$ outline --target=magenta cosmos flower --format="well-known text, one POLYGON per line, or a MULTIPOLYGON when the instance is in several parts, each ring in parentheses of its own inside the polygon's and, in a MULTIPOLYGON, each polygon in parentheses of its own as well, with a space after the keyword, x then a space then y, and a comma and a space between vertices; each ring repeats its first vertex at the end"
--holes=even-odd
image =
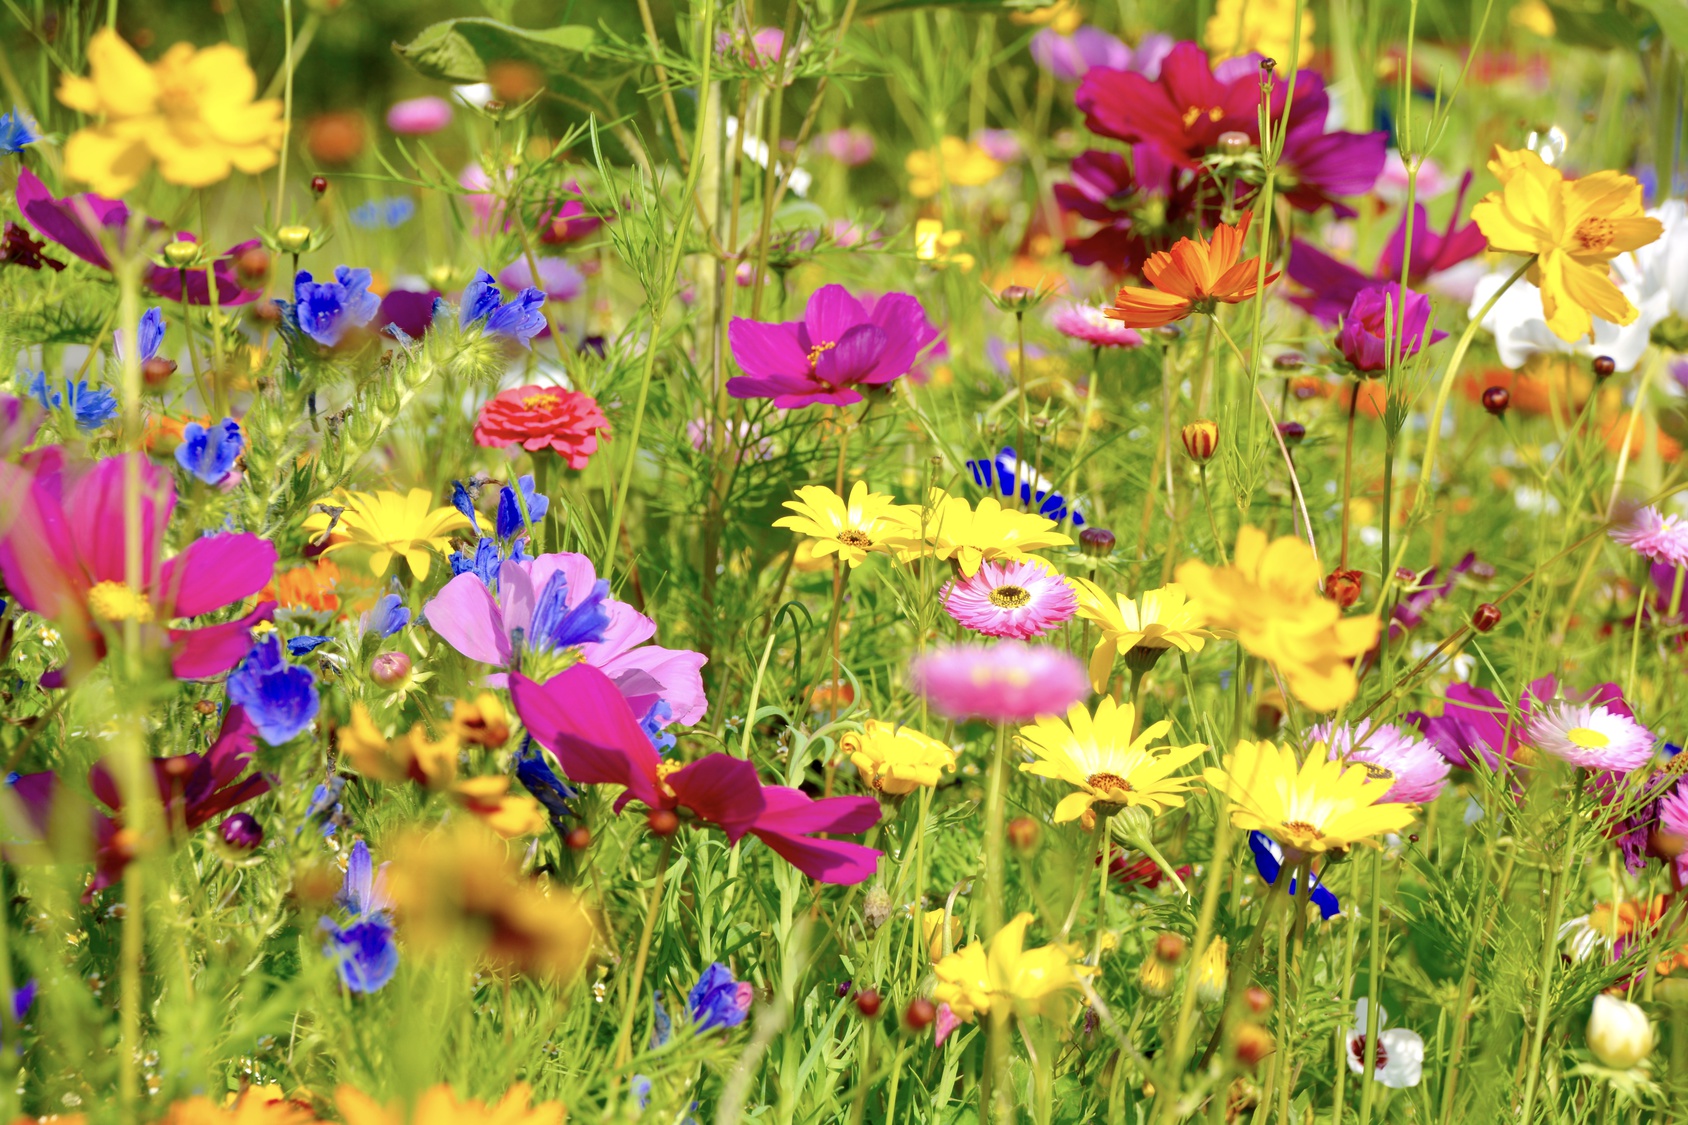
POLYGON ((1393 780, 1393 785, 1384 798, 1387 802, 1422 804, 1434 800, 1444 788, 1451 764, 1431 743, 1416 731, 1391 724, 1375 724, 1366 719, 1359 724, 1345 724, 1333 728, 1329 723, 1316 725, 1311 731, 1312 739, 1326 743, 1331 760, 1339 759, 1372 767, 1368 772, 1385 771, 1393 780))
POLYGON ((879 822, 879 803, 868 797, 835 797, 816 800, 793 788, 762 785, 751 762, 717 751, 683 766, 663 761, 615 684, 589 664, 576 664, 541 685, 517 673, 509 677, 514 708, 531 735, 554 754, 568 779, 582 784, 610 784, 624 787, 614 806, 618 813, 632 800, 656 811, 684 812, 722 829, 734 844, 747 833, 756 836, 805 875, 833 884, 856 884, 874 875, 881 852, 852 842, 817 838, 816 833, 860 833, 879 822))
MULTIPOLYGON (((1429 298, 1410 289, 1401 289, 1398 284, 1368 287, 1354 297, 1343 319, 1342 326, 1335 340, 1335 347, 1357 371, 1369 374, 1381 373, 1391 365, 1390 350, 1395 351, 1394 362, 1416 355, 1424 344, 1431 313, 1429 298)), ((1447 332, 1431 331, 1429 344, 1446 338, 1447 332)))
POLYGON ((1088 150, 1075 157, 1070 167, 1071 182, 1056 184, 1052 191, 1061 210, 1100 225, 1091 234, 1067 239, 1064 247, 1076 265, 1100 264, 1118 276, 1139 268, 1154 251, 1168 249, 1196 207, 1198 180, 1150 144, 1134 145, 1129 161, 1123 153, 1088 150))
POLYGON ((1058 649, 1010 640, 989 646, 961 645, 938 649, 913 661, 910 685, 941 714, 954 719, 980 718, 997 723, 1027 722, 1041 715, 1060 714, 1089 693, 1089 680, 1081 661, 1058 649))
POLYGON ((871 313, 841 285, 828 284, 811 295, 802 321, 768 323, 734 317, 729 326, 729 338, 735 360, 746 375, 730 379, 726 389, 737 398, 771 398, 775 406, 786 410, 815 404, 848 405, 863 400, 859 388, 885 385, 906 374, 937 335, 918 300, 906 293, 894 292, 875 300, 871 313))
POLYGON ((1652 561, 1674 567, 1688 565, 1688 525, 1677 515, 1664 515, 1656 506, 1648 505, 1634 511, 1624 523, 1611 529, 1609 535, 1615 542, 1628 547, 1652 561))
POLYGON ((1042 636, 1073 617, 1077 608, 1076 595, 1070 583, 1041 560, 1031 558, 1004 563, 985 563, 973 576, 950 583, 943 594, 943 605, 949 615, 964 627, 986 636, 1024 640, 1042 636))
POLYGON ((386 116, 387 127, 395 133, 403 135, 427 135, 439 132, 448 127, 453 119, 452 106, 443 98, 427 96, 399 101, 391 106, 386 116))
MULTIPOLYGON (((518 633, 526 650, 577 650, 583 662, 604 672, 639 715, 648 717, 659 703, 666 706, 669 720, 688 726, 704 716, 707 706, 700 670, 707 660, 701 653, 646 644, 657 630, 654 621, 609 595, 607 583, 597 578, 591 560, 578 553, 554 553, 528 560, 503 562, 492 587, 471 570, 455 576, 422 610, 429 625, 463 656, 500 669, 510 667, 518 633)), ((506 677, 496 673, 487 683, 501 687, 506 677)))
MULTIPOLYGON (((211 614, 256 595, 272 580, 277 553, 273 544, 250 533, 225 533, 196 538, 171 558, 164 558, 164 535, 177 501, 172 475, 136 454, 107 458, 81 470, 64 468, 60 451, 51 448, 34 470, 0 463, 0 573, 22 607, 60 623, 72 652, 70 674, 79 674, 104 657, 110 637, 117 636, 129 620, 139 624, 145 644, 170 649, 173 674, 182 679, 204 679, 231 670, 251 649, 251 627, 272 617, 276 603, 268 600, 237 620, 196 629, 169 627, 171 621, 211 614), (139 586, 128 584, 125 524, 125 475, 134 463, 140 478, 139 586)), ((62 670, 43 679, 52 686, 62 681, 62 670)))

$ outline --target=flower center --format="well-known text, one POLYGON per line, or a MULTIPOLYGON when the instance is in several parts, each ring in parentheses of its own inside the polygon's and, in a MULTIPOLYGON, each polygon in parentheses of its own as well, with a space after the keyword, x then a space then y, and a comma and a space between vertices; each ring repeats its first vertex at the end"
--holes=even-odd
POLYGON ((112 581, 102 581, 91 588, 88 593, 88 605, 93 614, 100 619, 111 622, 133 620, 140 622, 152 621, 153 613, 151 604, 124 583, 112 581))
POLYGON ((1087 783, 1090 788, 1105 793, 1120 791, 1129 793, 1133 789, 1126 780, 1114 774, 1108 773, 1098 773, 1087 777, 1087 783))
POLYGON ((524 409, 551 411, 555 410, 561 401, 558 395, 551 393, 538 393, 524 397, 521 402, 524 409))
POLYGON ((1591 253, 1605 250, 1613 241, 1615 234, 1615 225, 1611 220, 1595 216, 1591 216, 1582 220, 1573 231, 1573 240, 1582 251, 1591 253))
POLYGON ((838 346, 834 340, 813 345, 808 354, 808 360, 811 374, 815 372, 821 354, 838 346))
POLYGON ((658 763, 656 770, 658 785, 659 789, 667 796, 673 796, 673 790, 667 785, 666 778, 683 767, 683 763, 664 761, 658 763))
POLYGON ((1198 119, 1204 116, 1211 122, 1218 122, 1223 116, 1223 108, 1218 106, 1207 108, 1192 106, 1186 110, 1182 116, 1183 125, 1187 128, 1194 124, 1198 119))
POLYGON ((860 529, 843 529, 837 536, 838 542, 844 545, 852 547, 867 548, 874 546, 871 538, 860 529))
POLYGON ((1296 842, 1313 840, 1318 838, 1320 834, 1318 828, 1310 823, 1302 821, 1285 821, 1281 823, 1281 828, 1296 842))
POLYGON ((1566 738, 1576 746, 1583 749, 1603 749, 1611 745, 1611 739, 1603 732, 1585 727, 1576 727, 1567 731, 1566 738))
MULTIPOLYGON (((1360 1065, 1363 1071, 1366 1056, 1367 1038, 1363 1033, 1352 1037, 1350 1049, 1356 1062, 1360 1065)), ((1380 1038, 1375 1047, 1375 1069, 1381 1072, 1387 1064, 1388 1056, 1384 1043, 1380 1038)))
POLYGON ((989 594, 989 601, 994 605, 1000 608, 1011 609, 1021 608, 1029 604, 1031 600, 1031 594, 1024 588, 1017 585, 1002 585, 992 589, 989 594))

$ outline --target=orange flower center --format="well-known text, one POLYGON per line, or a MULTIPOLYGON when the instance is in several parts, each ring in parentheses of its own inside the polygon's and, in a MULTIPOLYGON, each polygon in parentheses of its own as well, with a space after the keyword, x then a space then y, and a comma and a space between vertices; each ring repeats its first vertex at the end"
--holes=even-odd
POLYGON ((838 346, 834 340, 817 344, 811 348, 808 354, 808 360, 811 373, 815 371, 821 354, 838 346))
POLYGON ((1031 600, 1031 594, 1021 586, 1013 585, 1004 585, 992 589, 989 595, 989 601, 996 607, 1010 609, 1025 607, 1031 600))
POLYGON ((1612 242, 1615 236, 1615 226, 1611 220, 1594 216, 1582 219, 1573 232, 1572 238, 1578 248, 1584 252, 1593 253, 1604 251, 1612 242))
POLYGON ((841 544, 852 547, 869 548, 873 546, 871 538, 865 533, 858 529, 845 529, 838 534, 837 539, 841 544))
POLYGON ((1310 841, 1318 838, 1319 834, 1317 827, 1307 822, 1299 821, 1285 821, 1280 824, 1284 832, 1289 835, 1294 842, 1310 841))
POLYGON ((561 401, 560 396, 552 393, 538 393, 524 397, 521 401, 522 405, 525 409, 551 411, 555 410, 561 401))
POLYGON ((1217 123, 1223 116, 1223 109, 1217 106, 1208 108, 1197 106, 1191 106, 1184 112, 1182 119, 1184 126, 1188 128, 1204 115, 1211 122, 1217 123))
POLYGON ((1087 783, 1089 787, 1102 793, 1123 792, 1132 792, 1131 787, 1127 781, 1117 775, 1108 773, 1099 773, 1087 777, 1087 783))

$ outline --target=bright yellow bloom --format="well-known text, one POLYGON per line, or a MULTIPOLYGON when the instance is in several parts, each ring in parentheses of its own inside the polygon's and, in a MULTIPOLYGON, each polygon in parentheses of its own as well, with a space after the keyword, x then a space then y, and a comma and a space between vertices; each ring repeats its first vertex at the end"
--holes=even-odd
POLYGON ((344 508, 336 523, 328 513, 317 512, 306 518, 304 529, 320 534, 332 525, 336 538, 323 553, 351 547, 371 549, 370 569, 377 578, 386 575, 395 554, 402 556, 416 580, 425 580, 431 567, 431 550, 443 553, 449 549, 448 532, 468 528, 470 522, 453 507, 434 508, 432 493, 417 487, 404 496, 385 490, 372 493, 346 492, 325 503, 344 508))
POLYGON ((395 1100, 384 1105, 364 1093, 344 1084, 335 1093, 336 1104, 346 1125, 561 1125, 567 1115, 564 1104, 553 1101, 530 1105, 531 1089, 526 1083, 516 1083, 497 1103, 489 1105, 472 1099, 459 1099, 449 1085, 442 1083, 423 1092, 408 1115, 402 1101, 395 1100))
POLYGON ((1377 846, 1374 837, 1406 827, 1416 816, 1415 806, 1383 802, 1392 787, 1392 780, 1374 780, 1366 768, 1329 759, 1326 745, 1318 743, 1308 750, 1305 762, 1298 766, 1295 752, 1290 746, 1242 740, 1220 768, 1208 767, 1203 774, 1207 783, 1230 797, 1232 823, 1241 829, 1262 831, 1287 848, 1304 854, 1347 848, 1359 842, 1377 846))
POLYGON ((965 233, 959 230, 945 230, 942 221, 938 219, 918 219, 915 228, 915 250, 917 259, 939 269, 954 264, 963 274, 969 271, 975 263, 974 255, 958 250, 965 240, 965 233))
POLYGON ((925 199, 937 195, 945 183, 951 186, 978 186, 993 180, 1002 173, 1004 166, 988 154, 980 145, 952 136, 944 136, 937 150, 918 150, 908 153, 904 165, 910 176, 909 192, 917 199, 925 199))
POLYGON ((1333 711, 1353 698, 1359 686, 1350 661, 1368 651, 1378 638, 1379 622, 1375 615, 1345 619, 1339 606, 1318 592, 1321 570, 1309 546, 1291 535, 1268 543, 1264 531, 1246 526, 1240 529, 1231 566, 1213 567, 1196 559, 1182 563, 1176 573, 1177 580, 1200 605, 1210 627, 1234 632, 1245 650, 1272 663, 1286 679, 1291 694, 1305 706, 1320 712, 1333 711))
POLYGON ((1556 20, 1551 10, 1543 0, 1520 0, 1509 13, 1508 19, 1512 26, 1524 29, 1543 38, 1552 38, 1556 31, 1556 20))
POLYGON ((825 486, 808 486, 796 489, 797 500, 785 501, 784 506, 798 513, 775 520, 773 526, 787 528, 814 540, 812 551, 815 556, 837 555, 852 567, 864 562, 868 554, 882 548, 892 534, 907 534, 910 509, 900 505, 889 495, 870 492, 865 482, 858 480, 852 487, 847 501, 825 486))
POLYGON ((1487 194, 1473 209, 1472 216, 1493 250, 1536 256, 1526 277, 1539 288, 1548 327, 1563 340, 1573 341, 1592 334, 1591 316, 1624 326, 1634 321, 1639 312, 1611 279, 1609 263, 1618 255, 1655 241, 1663 232, 1661 221, 1645 216, 1641 188, 1636 178, 1613 171, 1602 171, 1569 181, 1532 151, 1508 151, 1497 146, 1488 167, 1502 181, 1500 190, 1487 194))
POLYGON ((1057 824, 1076 820, 1095 804, 1144 807, 1156 815, 1171 807, 1182 807, 1184 793, 1195 778, 1173 776, 1174 772, 1201 755, 1207 748, 1202 744, 1174 747, 1149 745, 1172 729, 1169 720, 1152 724, 1134 738, 1132 732, 1136 717, 1133 704, 1116 704, 1112 697, 1103 697, 1093 715, 1079 702, 1068 709, 1066 723, 1053 716, 1041 716, 1033 725, 1020 728, 1020 740, 1039 760, 1019 765, 1022 771, 1068 783, 1078 790, 1061 799, 1053 814, 1057 824))
POLYGON ((1104 691, 1117 655, 1136 649, 1174 649, 1189 653, 1199 652, 1214 634, 1203 627, 1206 619, 1197 604, 1189 601, 1183 587, 1175 583, 1144 593, 1134 599, 1121 592, 1110 598, 1096 583, 1080 578, 1071 578, 1078 597, 1077 617, 1097 623, 1103 631, 1090 659, 1090 674, 1096 691, 1104 691))
POLYGON ((865 782, 876 791, 894 795, 907 794, 922 786, 936 787, 944 770, 955 772, 957 755, 951 747, 911 727, 866 720, 863 731, 847 733, 841 740, 841 750, 849 755, 865 782))
POLYGON ((1034 915, 1024 912, 1006 924, 990 942, 988 953, 976 942, 944 957, 933 969, 938 980, 933 990, 933 1000, 948 1004, 956 1016, 965 1021, 1004 1007, 1023 1017, 1045 1013, 1060 1017, 1069 992, 1078 988, 1081 977, 1095 973, 1094 967, 1073 963, 1079 952, 1076 946, 1054 944, 1024 951, 1024 933, 1034 915))
POLYGON ((509 794, 511 778, 507 775, 488 775, 461 780, 451 787, 453 796, 499 836, 507 839, 542 834, 547 828, 549 822, 540 804, 531 796, 509 794))
MULTIPOLYGON (((944 918, 947 911, 941 907, 923 913, 921 923, 923 936, 927 944, 930 960, 935 963, 939 961, 946 955, 944 949, 946 936, 944 932, 944 918)), ((951 914, 947 934, 949 944, 953 947, 961 938, 964 932, 961 919, 951 914)))
POLYGON ((953 560, 964 576, 971 578, 985 561, 1024 558, 1029 551, 1070 544, 1070 537, 1055 531, 1056 522, 1035 514, 1005 508, 993 497, 983 497, 975 511, 965 498, 949 496, 942 489, 933 489, 927 509, 912 509, 908 530, 890 541, 903 561, 924 557, 953 560))
POLYGON ((1070 35, 1083 24, 1083 15, 1074 0, 1057 0, 1052 4, 1029 10, 1011 10, 1009 17, 1012 23, 1033 26, 1046 25, 1063 35, 1070 35))
MULTIPOLYGON (((1291 40, 1295 30, 1296 0, 1219 0, 1206 25, 1203 41, 1215 62, 1255 52, 1277 60, 1280 69, 1289 67, 1292 51, 1291 40)), ((1310 61, 1313 53, 1314 18, 1309 4, 1302 13, 1298 64, 1305 67, 1310 61)))
POLYGON ((340 728, 337 737, 338 751, 360 774, 373 780, 394 783, 413 780, 429 788, 442 789, 455 782, 459 755, 458 738, 450 732, 438 742, 429 741, 422 724, 416 724, 401 738, 388 740, 375 725, 367 709, 359 702, 353 705, 350 723, 340 728))
POLYGON ((65 172, 70 178, 90 184, 98 193, 115 196, 130 190, 154 163, 165 181, 189 187, 203 187, 222 181, 234 170, 255 174, 274 166, 285 130, 280 99, 254 100, 258 85, 243 51, 227 43, 203 49, 179 42, 150 67, 110 28, 97 30, 88 44, 89 76, 63 75, 57 97, 65 106, 98 119, 71 136, 65 144, 65 172))

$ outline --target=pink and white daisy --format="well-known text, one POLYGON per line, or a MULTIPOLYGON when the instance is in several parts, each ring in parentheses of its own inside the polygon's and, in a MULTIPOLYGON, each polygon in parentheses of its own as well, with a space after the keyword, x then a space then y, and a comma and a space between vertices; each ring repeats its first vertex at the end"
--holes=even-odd
POLYGON ((1580 767, 1617 772, 1628 772, 1648 762, 1652 756, 1655 739, 1652 733, 1633 719, 1603 706, 1594 706, 1564 701, 1549 705, 1530 717, 1523 734, 1523 742, 1534 749, 1580 767))
POLYGON ((1100 308, 1072 303, 1065 303, 1056 307, 1050 317, 1050 324, 1063 335, 1100 347, 1136 347, 1142 344, 1142 338, 1138 332, 1106 317, 1100 308))
POLYGON ((956 719, 979 718, 998 723, 1024 723, 1044 715, 1058 715, 1089 694, 1089 678, 1082 663, 1060 649, 1005 640, 992 646, 962 645, 942 648, 917 658, 911 666, 911 685, 939 714, 956 719))
POLYGON ((1627 522, 1610 530, 1609 535, 1614 541, 1629 547, 1650 560, 1675 566, 1688 565, 1688 523, 1675 514, 1665 515, 1654 506, 1649 505, 1636 510, 1627 522))
POLYGON ((1030 558, 1018 561, 984 564, 973 576, 951 583, 942 594, 945 611, 964 627, 987 636, 1023 640, 1042 636, 1073 617, 1077 608, 1076 593, 1071 584, 1042 560, 1030 558))
POLYGON ((1394 780, 1384 802, 1423 804, 1436 799, 1444 787, 1452 765, 1430 742, 1413 730, 1390 724, 1376 724, 1366 721, 1333 727, 1329 724, 1316 725, 1311 732, 1313 739, 1326 743, 1331 760, 1339 759, 1365 765, 1369 773, 1380 778, 1385 772, 1394 780))
MULTIPOLYGON (((1688 792, 1679 785, 1660 800, 1658 807, 1658 830, 1667 836, 1677 838, 1669 842, 1670 847, 1677 847, 1677 841, 1688 843, 1688 792)), ((1674 867, 1678 885, 1688 885, 1688 847, 1684 847, 1671 861, 1674 867)))

